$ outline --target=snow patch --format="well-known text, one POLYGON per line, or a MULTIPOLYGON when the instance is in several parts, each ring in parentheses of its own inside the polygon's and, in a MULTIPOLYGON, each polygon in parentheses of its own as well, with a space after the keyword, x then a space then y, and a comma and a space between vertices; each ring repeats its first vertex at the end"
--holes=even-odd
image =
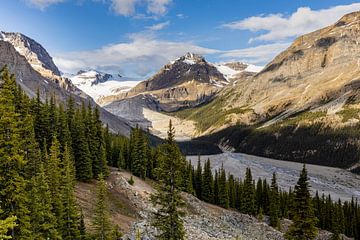
POLYGON ((194 60, 190 59, 184 59, 183 62, 190 65, 194 65, 196 62, 194 60))
POLYGON ((105 73, 102 73, 95 70, 88 70, 90 71, 83 72, 77 75, 73 76, 69 78, 74 85, 84 92, 90 96, 96 101, 103 97, 110 96, 129 91, 133 87, 137 85, 142 80, 136 79, 126 78, 119 76, 112 77, 114 76, 112 74, 110 78, 103 81, 99 81, 99 77, 105 76, 105 73))
POLYGON ((257 73, 261 71, 264 67, 265 66, 258 66, 250 64, 248 66, 244 71, 250 72, 254 72, 257 73))

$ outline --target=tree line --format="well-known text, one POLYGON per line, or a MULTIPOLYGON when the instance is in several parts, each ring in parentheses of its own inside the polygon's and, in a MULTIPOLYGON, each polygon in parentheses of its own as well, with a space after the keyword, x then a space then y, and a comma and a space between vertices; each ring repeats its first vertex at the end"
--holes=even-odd
POLYGON ((104 217, 104 194, 100 190, 105 187, 102 179, 109 174, 108 163, 113 158, 112 153, 117 151, 123 143, 127 141, 125 137, 111 134, 108 129, 104 128, 99 116, 99 110, 83 103, 79 108, 71 97, 65 105, 56 102, 54 96, 49 96, 43 102, 38 91, 36 98, 30 99, 16 83, 15 76, 9 73, 8 69, 5 67, 0 70, 0 231, 0 239, 80 239, 116 239, 112 237, 120 235, 117 229, 107 223, 104 217), (89 181, 93 179, 99 179, 98 199, 94 213, 93 232, 86 232, 83 216, 74 196, 76 180, 83 181, 89 181), (108 238, 101 237, 106 229, 108 238))
POLYGON ((118 228, 111 225, 107 202, 106 185, 104 179, 109 173, 108 165, 128 170, 138 177, 154 179, 157 192, 151 196, 152 203, 160 209, 155 213, 152 223, 160 232, 159 239, 184 239, 183 210, 184 203, 180 195, 182 191, 193 194, 201 200, 262 218, 269 215, 269 222, 271 226, 278 228, 282 218, 292 219, 294 223, 286 235, 288 239, 298 239, 305 235, 311 240, 316 233, 316 227, 333 231, 337 237, 341 233, 359 240, 360 228, 360 209, 356 200, 348 202, 335 202, 328 196, 319 196, 311 197, 305 167, 301 173, 297 186, 287 192, 278 188, 275 173, 270 184, 265 179, 253 180, 250 168, 246 170, 246 177, 242 180, 227 173, 223 167, 213 172, 209 160, 202 166, 199 161, 196 168, 185 159, 174 139, 174 130, 170 122, 168 137, 164 143, 154 148, 150 147, 147 133, 139 128, 133 129, 129 139, 119 135, 110 133, 109 128, 104 128, 99 118, 99 110, 84 102, 79 107, 71 97, 66 104, 57 103, 53 95, 42 101, 39 92, 34 99, 30 99, 16 84, 15 78, 5 67, 0 72, 0 239, 12 238, 17 239, 118 239, 121 235, 118 228), (98 179, 97 198, 93 219, 92 231, 86 231, 83 214, 76 202, 74 194, 76 180, 85 182, 98 179))
MULTIPOLYGON (((253 179, 251 169, 247 167, 244 179, 240 179, 226 172, 224 167, 212 171, 211 163, 209 159, 202 165, 199 157, 196 167, 183 156, 174 140, 174 130, 170 123, 168 138, 166 142, 154 149, 148 148, 146 133, 138 128, 134 129, 130 138, 130 145, 131 153, 123 157, 124 161, 123 167, 138 176, 144 178, 150 178, 159 183, 158 191, 162 194, 155 197, 155 204, 169 207, 169 202, 179 202, 178 208, 184 204, 178 194, 173 192, 174 188, 194 195, 201 200, 223 207, 228 208, 263 219, 267 216, 270 225, 279 229, 281 219, 292 219, 296 224, 286 236, 289 239, 299 239, 292 237, 303 234, 307 234, 305 239, 313 239, 317 232, 315 227, 333 232, 333 239, 338 239, 341 234, 360 240, 360 207, 356 199, 343 202, 339 199, 337 202, 332 200, 330 196, 320 195, 316 192, 314 198, 310 194, 310 187, 308 181, 306 167, 301 172, 297 186, 286 191, 279 189, 275 172, 270 182, 265 179, 253 179), (176 196, 176 201, 171 197, 176 196), (171 188, 171 184, 176 185, 171 188)), ((174 214, 174 225, 178 225, 182 215, 181 211, 174 214)), ((167 235, 163 239, 172 239, 167 235)), ((160 224, 154 226, 164 225, 164 221, 160 224)), ((169 209, 176 209, 175 206, 169 209)))

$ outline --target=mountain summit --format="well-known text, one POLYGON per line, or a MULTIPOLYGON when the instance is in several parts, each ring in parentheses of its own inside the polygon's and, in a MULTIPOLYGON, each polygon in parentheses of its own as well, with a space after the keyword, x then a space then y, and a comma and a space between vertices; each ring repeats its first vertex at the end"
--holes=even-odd
POLYGON ((60 72, 56 65, 54 64, 53 60, 47 51, 38 43, 34 40, 20 33, 2 32, 0 34, 0 40, 10 42, 20 54, 24 56, 34 69, 39 72, 45 77, 49 77, 56 76, 60 77, 60 72))

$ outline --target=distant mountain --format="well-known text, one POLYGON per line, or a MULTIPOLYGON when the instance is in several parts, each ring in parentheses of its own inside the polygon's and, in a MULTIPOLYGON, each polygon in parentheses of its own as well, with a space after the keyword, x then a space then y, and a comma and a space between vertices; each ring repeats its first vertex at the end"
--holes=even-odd
MULTIPOLYGON (((64 103, 70 96, 80 105, 81 101, 89 102, 96 107, 96 104, 89 96, 78 88, 68 79, 60 76, 60 72, 53 62, 51 57, 43 47, 34 40, 20 33, 11 33, 1 32, 0 37, 0 67, 7 65, 12 73, 16 75, 17 82, 30 97, 34 97, 39 90, 42 99, 44 99, 52 94, 54 94, 57 100, 64 103)), ((108 124, 113 131, 128 135, 131 128, 129 124, 126 120, 112 114, 101 108, 101 117, 104 122, 108 124)))
POLYGON ((102 98, 110 98, 110 97, 129 90, 141 81, 130 78, 123 77, 119 74, 115 75, 94 70, 80 70, 76 75, 68 76, 73 84, 80 89, 90 96, 96 101, 100 104, 104 104, 102 98))
MULTIPOLYGON (((171 112, 183 109, 193 108, 200 105, 205 104, 215 98, 218 93, 226 86, 244 78, 255 75, 261 68, 256 66, 238 62, 214 64, 207 62, 203 56, 191 53, 188 53, 183 56, 167 64, 162 68, 152 77, 140 83, 131 89, 109 97, 104 97, 100 100, 108 104, 103 107, 111 112, 145 128, 149 128, 155 133, 161 136, 165 135, 169 117, 163 112, 171 112)), ((182 139, 186 136, 190 138, 193 127, 191 122, 186 122, 173 119, 173 122, 178 122, 177 131, 187 133, 177 136, 182 139)))

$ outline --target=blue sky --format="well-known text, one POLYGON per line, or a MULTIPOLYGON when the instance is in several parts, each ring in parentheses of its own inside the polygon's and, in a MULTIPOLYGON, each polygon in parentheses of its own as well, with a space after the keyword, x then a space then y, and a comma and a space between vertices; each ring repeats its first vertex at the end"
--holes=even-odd
POLYGON ((128 76, 139 77, 146 77, 157 71, 162 65, 190 51, 204 55, 209 61, 218 62, 235 60, 248 62, 259 65, 264 65, 285 48, 298 36, 336 22, 343 15, 349 12, 360 10, 360 4, 353 1, 325 0, 310 0, 306 1, 286 0, 271 1, 267 0, 3 0, 0 9, 0 27, 1 31, 20 32, 38 41, 50 52, 59 68, 65 72, 74 72, 78 70, 91 68, 111 72, 120 72, 128 76))

